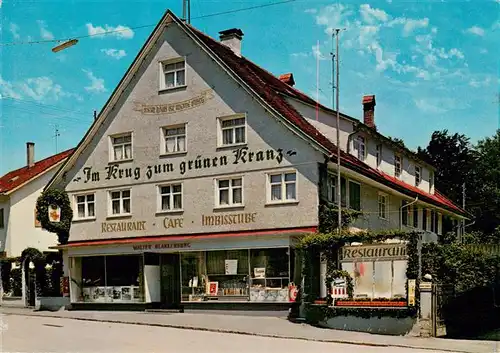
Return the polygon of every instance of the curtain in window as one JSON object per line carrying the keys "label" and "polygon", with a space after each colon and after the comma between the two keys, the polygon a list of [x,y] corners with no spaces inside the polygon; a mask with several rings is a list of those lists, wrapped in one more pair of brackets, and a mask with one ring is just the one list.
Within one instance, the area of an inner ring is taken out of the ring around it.
{"label": "curtain in window", "polygon": [[176,145],[176,138],[174,137],[169,137],[167,138],[166,139],[166,152],[168,153],[176,151],[175,149]]}
{"label": "curtain in window", "polygon": [[114,158],[115,160],[119,160],[123,159],[123,151],[122,146],[115,146],[114,149]]}

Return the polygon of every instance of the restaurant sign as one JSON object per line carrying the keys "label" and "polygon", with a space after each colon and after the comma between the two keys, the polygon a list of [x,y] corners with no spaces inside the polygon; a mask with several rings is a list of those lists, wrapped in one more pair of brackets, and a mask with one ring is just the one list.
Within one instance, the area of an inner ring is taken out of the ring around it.
{"label": "restaurant sign", "polygon": [[375,261],[380,260],[386,260],[407,259],[407,249],[406,244],[375,244],[377,245],[354,246],[344,246],[339,251],[339,257],[341,262]]}

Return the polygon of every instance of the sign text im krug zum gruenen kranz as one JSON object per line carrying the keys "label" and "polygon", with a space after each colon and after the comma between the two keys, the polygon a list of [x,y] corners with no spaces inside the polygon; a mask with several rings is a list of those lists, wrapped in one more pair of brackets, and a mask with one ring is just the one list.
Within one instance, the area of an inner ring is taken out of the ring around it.
{"label": "sign text im krug zum gruenen kranz", "polygon": [[88,166],[83,168],[82,174],[74,178],[72,182],[78,182],[82,180],[84,183],[91,182],[98,182],[101,180],[119,180],[129,178],[137,181],[145,176],[149,181],[154,175],[171,173],[178,170],[182,176],[192,170],[201,170],[217,168],[229,165],[231,163],[234,165],[252,163],[257,163],[266,161],[275,160],[279,164],[283,161],[284,155],[290,156],[297,155],[294,150],[283,151],[283,149],[272,149],[252,151],[247,147],[242,147],[232,151],[232,156],[222,155],[223,156],[206,157],[198,156],[194,159],[183,160],[176,165],[173,163],[165,163],[152,165],[148,165],[144,168],[138,167],[120,168],[118,164],[113,164],[105,167],[105,171],[97,171]]}

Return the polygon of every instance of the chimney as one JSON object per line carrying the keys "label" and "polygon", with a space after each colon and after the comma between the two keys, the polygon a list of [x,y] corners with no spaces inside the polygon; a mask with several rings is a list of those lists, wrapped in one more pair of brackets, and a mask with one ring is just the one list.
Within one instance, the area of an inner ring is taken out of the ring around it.
{"label": "chimney", "polygon": [[375,95],[364,95],[363,98],[362,102],[363,106],[363,120],[364,124],[371,128],[376,129],[374,113],[375,111],[375,107],[376,103],[375,99]]}
{"label": "chimney", "polygon": [[295,83],[292,73],[286,73],[288,74],[283,74],[279,76],[279,80],[286,84],[293,87]]}
{"label": "chimney", "polygon": [[27,164],[28,168],[29,168],[33,167],[35,163],[34,160],[34,148],[35,144],[32,142],[28,142],[26,143],[27,147]]}
{"label": "chimney", "polygon": [[243,35],[244,35],[241,29],[234,28],[222,31],[219,32],[220,36],[220,39],[221,43],[227,46],[239,57],[241,57],[241,43]]}

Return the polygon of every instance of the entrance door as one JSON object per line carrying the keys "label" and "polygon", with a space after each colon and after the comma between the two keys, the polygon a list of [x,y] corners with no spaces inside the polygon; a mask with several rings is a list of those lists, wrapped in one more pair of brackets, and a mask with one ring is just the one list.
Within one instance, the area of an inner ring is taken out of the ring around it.
{"label": "entrance door", "polygon": [[180,306],[181,297],[180,286],[181,286],[180,279],[180,254],[163,254],[161,257],[161,306],[164,308],[179,308]]}

